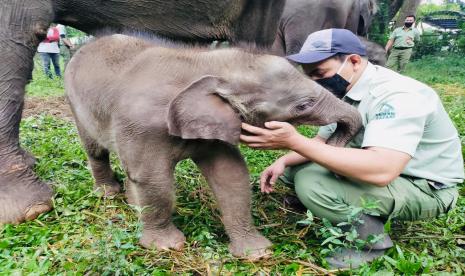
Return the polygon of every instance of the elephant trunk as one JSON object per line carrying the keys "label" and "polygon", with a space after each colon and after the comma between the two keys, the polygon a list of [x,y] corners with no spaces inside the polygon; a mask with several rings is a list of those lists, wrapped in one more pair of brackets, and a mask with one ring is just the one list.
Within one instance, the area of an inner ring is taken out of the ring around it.
{"label": "elephant trunk", "polygon": [[331,93],[327,91],[324,91],[322,96],[323,98],[319,107],[323,112],[318,114],[330,114],[326,118],[325,122],[322,125],[337,123],[337,127],[334,133],[328,138],[327,143],[334,146],[343,147],[359,132],[363,125],[362,122],[362,118],[358,110],[351,105],[337,98]]}

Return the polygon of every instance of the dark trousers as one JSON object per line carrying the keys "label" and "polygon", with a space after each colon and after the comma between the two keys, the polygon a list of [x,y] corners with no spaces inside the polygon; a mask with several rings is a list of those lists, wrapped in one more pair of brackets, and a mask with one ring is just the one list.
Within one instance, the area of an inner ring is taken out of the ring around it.
{"label": "dark trousers", "polygon": [[59,60],[60,54],[58,53],[40,53],[40,54],[42,61],[44,71],[47,76],[51,79],[53,79],[53,76],[50,69],[50,61],[52,62],[56,76],[61,78],[61,73],[59,64]]}

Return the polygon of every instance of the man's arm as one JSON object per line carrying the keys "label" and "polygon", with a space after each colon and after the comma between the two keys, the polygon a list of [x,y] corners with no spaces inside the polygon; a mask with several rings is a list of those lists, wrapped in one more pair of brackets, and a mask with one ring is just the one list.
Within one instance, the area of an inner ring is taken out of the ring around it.
{"label": "man's arm", "polygon": [[[298,133],[291,124],[283,122],[270,122],[265,124],[268,129],[263,129],[248,125],[243,124],[243,128],[256,136],[249,136],[241,135],[241,140],[251,147],[265,149],[287,148],[295,152],[308,161],[315,162],[340,175],[374,185],[379,186],[386,186],[399,176],[411,158],[409,154],[394,150],[378,147],[372,147],[364,149],[342,148],[331,146],[312,139],[307,138]],[[290,160],[297,160],[297,156],[293,155],[295,159]]]}
{"label": "man's arm", "polygon": [[396,29],[390,34],[389,39],[385,47],[385,48],[386,53],[390,52],[389,51],[392,47],[394,43],[396,38],[396,34],[398,30],[399,29]]}
{"label": "man's arm", "polygon": [[292,147],[293,150],[309,160],[319,164],[332,171],[338,174],[364,182],[378,186],[386,186],[400,175],[411,158],[409,154],[389,149],[377,147],[372,147],[364,149],[345,148],[341,148],[315,142],[302,136],[298,136]]}
{"label": "man's arm", "polygon": [[[283,162],[284,167],[295,166],[310,161],[309,159],[303,156],[296,152],[293,151],[279,158],[276,162]],[[309,139],[317,143],[320,143],[325,144],[326,140],[319,136],[316,136],[316,137]]]}
{"label": "man's arm", "polygon": [[74,46],[70,41],[68,38],[62,36],[62,40],[65,45],[70,48],[73,48]]}
{"label": "man's arm", "polygon": [[389,39],[385,47],[385,51],[388,52],[389,52],[393,45],[394,41],[394,39]]}

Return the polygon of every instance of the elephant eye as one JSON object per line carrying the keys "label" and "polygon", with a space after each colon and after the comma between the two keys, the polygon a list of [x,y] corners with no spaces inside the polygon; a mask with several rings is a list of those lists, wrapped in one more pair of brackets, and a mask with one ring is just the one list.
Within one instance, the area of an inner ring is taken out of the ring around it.
{"label": "elephant eye", "polygon": [[298,104],[296,107],[295,106],[296,110],[300,111],[304,111],[309,108],[313,106],[314,104],[314,100],[309,100],[308,101]]}

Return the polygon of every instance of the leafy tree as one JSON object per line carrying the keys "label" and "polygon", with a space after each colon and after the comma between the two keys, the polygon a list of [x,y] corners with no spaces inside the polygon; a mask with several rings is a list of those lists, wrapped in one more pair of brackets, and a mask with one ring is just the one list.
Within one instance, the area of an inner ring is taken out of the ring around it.
{"label": "leafy tree", "polygon": [[417,15],[418,17],[422,17],[429,14],[433,12],[440,11],[448,10],[449,11],[461,11],[461,6],[457,3],[446,3],[442,5],[432,4],[426,4],[420,5],[417,11]]}
{"label": "leafy tree", "polygon": [[79,37],[86,36],[86,33],[83,32],[74,28],[67,26],[66,25],[67,36],[70,37]]}

